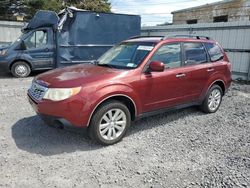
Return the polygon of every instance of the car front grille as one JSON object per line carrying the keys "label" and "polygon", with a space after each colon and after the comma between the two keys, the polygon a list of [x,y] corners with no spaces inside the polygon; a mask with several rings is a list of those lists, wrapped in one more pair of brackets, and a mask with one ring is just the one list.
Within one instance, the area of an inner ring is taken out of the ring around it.
{"label": "car front grille", "polygon": [[39,83],[33,82],[29,90],[28,89],[28,93],[30,96],[31,97],[37,101],[43,100],[41,99],[43,98],[45,94],[48,89],[48,88],[38,84]]}

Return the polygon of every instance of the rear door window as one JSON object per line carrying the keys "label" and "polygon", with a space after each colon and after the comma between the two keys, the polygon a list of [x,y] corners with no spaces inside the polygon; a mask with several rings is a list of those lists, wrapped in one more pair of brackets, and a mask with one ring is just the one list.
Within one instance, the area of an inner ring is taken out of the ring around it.
{"label": "rear door window", "polygon": [[193,43],[189,42],[187,43],[183,43],[183,47],[185,60],[184,61],[185,65],[192,65],[199,64],[207,62],[207,54],[205,48],[202,43]]}
{"label": "rear door window", "polygon": [[220,48],[217,44],[211,43],[204,43],[204,44],[206,47],[210,57],[210,60],[213,62],[217,61],[222,60],[224,56]]}

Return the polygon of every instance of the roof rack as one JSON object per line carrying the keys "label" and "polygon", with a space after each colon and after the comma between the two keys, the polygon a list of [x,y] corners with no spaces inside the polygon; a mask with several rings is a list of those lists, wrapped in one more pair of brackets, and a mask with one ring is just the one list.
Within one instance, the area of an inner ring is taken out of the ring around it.
{"label": "roof rack", "polygon": [[172,36],[168,36],[165,38],[190,38],[201,39],[205,39],[209,40],[212,38],[205,36],[191,35],[176,35]]}
{"label": "roof rack", "polygon": [[132,39],[143,38],[162,38],[162,39],[166,37],[164,36],[143,36],[139,35],[137,36],[133,36],[128,39]]}

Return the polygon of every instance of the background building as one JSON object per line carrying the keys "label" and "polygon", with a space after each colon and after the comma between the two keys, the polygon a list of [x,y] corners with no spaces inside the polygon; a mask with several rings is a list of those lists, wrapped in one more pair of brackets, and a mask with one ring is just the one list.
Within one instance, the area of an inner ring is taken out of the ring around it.
{"label": "background building", "polygon": [[250,20],[250,0],[225,0],[218,2],[204,5],[176,11],[172,12],[173,16],[173,24],[186,24],[207,23],[220,22],[224,22],[243,21]]}

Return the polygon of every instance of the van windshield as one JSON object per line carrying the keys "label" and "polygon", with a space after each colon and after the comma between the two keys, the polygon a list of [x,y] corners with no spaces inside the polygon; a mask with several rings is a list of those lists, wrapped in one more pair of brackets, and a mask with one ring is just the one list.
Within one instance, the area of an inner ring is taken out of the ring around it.
{"label": "van windshield", "polygon": [[34,31],[29,30],[31,31],[26,31],[23,33],[22,34],[19,38],[20,39],[24,40],[25,39]]}
{"label": "van windshield", "polygon": [[133,69],[137,67],[144,59],[154,47],[155,43],[138,43],[132,42],[130,43],[123,43],[119,45],[115,46],[102,55],[97,61],[99,66],[104,66],[121,69]]}
{"label": "van windshield", "polygon": [[23,39],[27,38],[27,36],[33,31],[29,31],[22,33],[17,39],[10,44],[11,45],[15,43],[15,42],[19,42],[21,40],[25,40]]}

